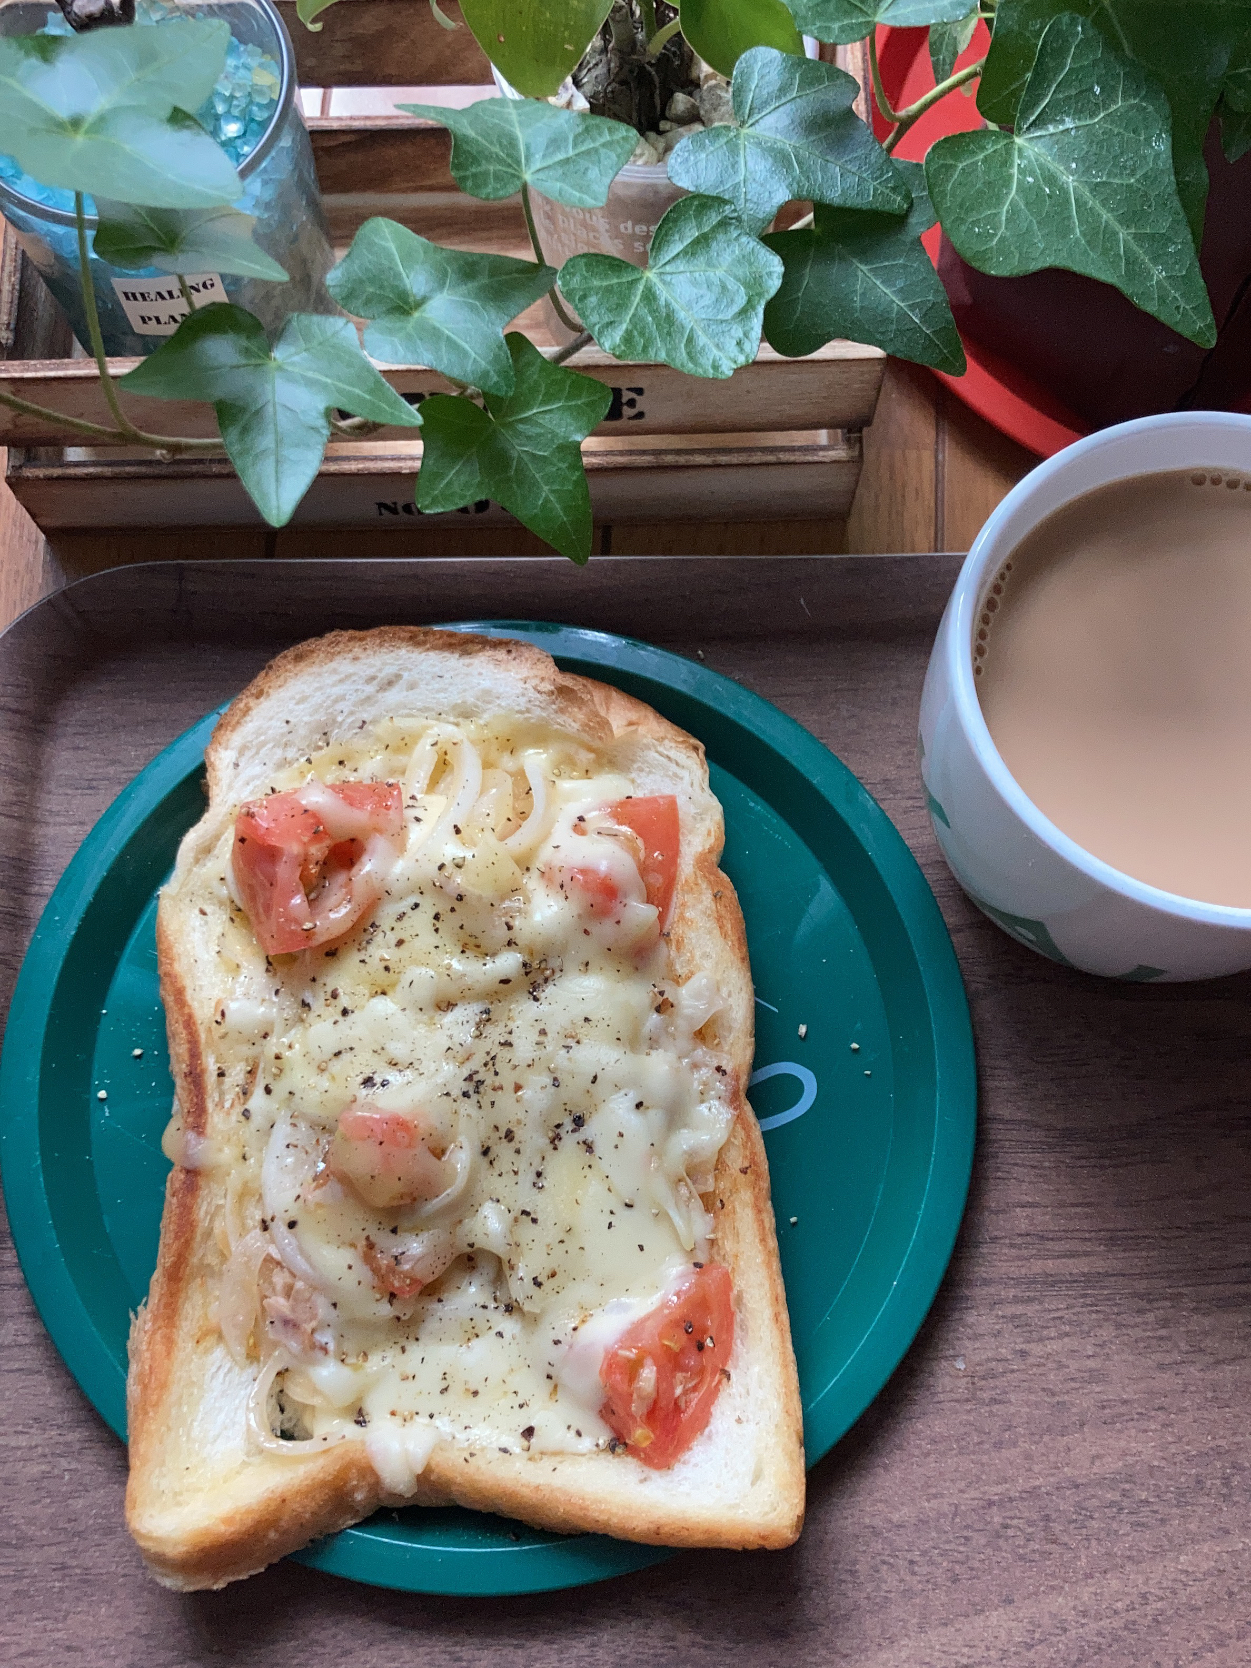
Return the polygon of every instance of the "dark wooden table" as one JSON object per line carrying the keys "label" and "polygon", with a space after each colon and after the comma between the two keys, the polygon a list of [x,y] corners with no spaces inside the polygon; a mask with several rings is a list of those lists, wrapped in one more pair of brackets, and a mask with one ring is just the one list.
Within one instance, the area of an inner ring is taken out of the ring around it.
{"label": "dark wooden table", "polygon": [[[932,595],[922,608],[833,621],[786,653],[746,636],[688,637],[679,645],[778,703],[831,745],[876,795],[907,838],[940,900],[964,970],[977,1033],[981,1088],[979,1143],[968,1213],[940,1298],[897,1374],[857,1426],[811,1474],[809,1522],[797,1547],[777,1555],[682,1554],[663,1566],[568,1594],[498,1600],[427,1598],[374,1590],[286,1564],[220,1594],[175,1596],[148,1581],[120,1522],[125,1455],[80,1394],[37,1320],[7,1240],[0,1252],[0,1567],[0,1661],[12,1668],[171,1668],[223,1662],[245,1668],[390,1668],[395,1662],[509,1668],[748,1663],[883,1668],[1145,1668],[1150,1665],[1244,1668],[1251,1658],[1247,1411],[1251,1403],[1251,1126],[1248,1119],[1249,978],[1188,987],[1111,984],[1055,967],[1005,937],[969,906],[945,869],[927,826],[915,765],[915,715],[935,616]],[[181,698],[156,688],[131,703],[137,764],[186,721],[177,699],[209,701],[214,674],[201,668]],[[101,779],[75,803],[84,828],[114,789]]]}

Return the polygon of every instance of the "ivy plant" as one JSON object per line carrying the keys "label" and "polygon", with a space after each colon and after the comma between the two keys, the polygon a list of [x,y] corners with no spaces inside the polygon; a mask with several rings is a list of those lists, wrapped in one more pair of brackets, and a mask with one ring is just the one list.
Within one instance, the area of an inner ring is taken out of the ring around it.
{"label": "ivy plant", "polygon": [[[994,276],[1062,267],[1105,281],[1189,340],[1210,347],[1217,331],[1197,258],[1208,186],[1203,147],[1214,113],[1231,160],[1251,148],[1251,0],[712,0],[461,0],[466,24],[517,95],[455,108],[403,106],[450,131],[452,174],[463,192],[486,202],[519,196],[530,236],[532,259],[443,248],[386,219],[367,220],[326,282],[342,316],[293,314],[273,337],[243,308],[219,303],[188,312],[173,336],[119,382],[109,373],[95,312],[85,198],[95,199],[94,250],[122,270],[153,269],[179,276],[211,270],[282,283],[286,273],[255,245],[234,166],[193,118],[222,70],[227,26],[205,21],[0,40],[0,127],[5,147],[34,178],[74,193],[84,305],[112,424],[63,419],[0,387],[0,401],[94,439],[155,447],[168,454],[225,450],[264,518],[283,525],[315,476],[329,438],[421,428],[417,508],[435,514],[490,497],[575,562],[590,554],[591,512],[580,447],[610,407],[607,382],[565,365],[592,344],[616,358],[661,362],[694,377],[726,378],[755,357],[763,338],[781,355],[803,356],[844,335],[953,375],[965,369],[960,337],[922,236],[936,223],[967,262]],[[535,223],[534,193],[578,210],[599,210],[640,139],[633,125],[572,107],[560,89],[585,57],[626,31],[646,65],[692,51],[729,82],[725,121],[689,131],[667,153],[668,178],[685,192],[660,220],[643,268],[603,252],[549,264]],[[877,58],[877,31],[884,26],[926,29],[935,87],[902,109],[890,105]],[[126,415],[126,393],[209,404],[219,424],[214,440],[149,433]],[[921,163],[899,160],[896,147],[934,103],[960,90],[976,95],[981,127],[937,140]],[[859,85],[838,67],[806,57],[804,35],[826,43],[866,42],[877,129],[854,111]],[[541,352],[510,324],[546,296],[572,333],[565,347]],[[427,365],[453,388],[413,405],[395,393],[378,366]],[[299,0],[299,17],[316,29],[334,0]]]}

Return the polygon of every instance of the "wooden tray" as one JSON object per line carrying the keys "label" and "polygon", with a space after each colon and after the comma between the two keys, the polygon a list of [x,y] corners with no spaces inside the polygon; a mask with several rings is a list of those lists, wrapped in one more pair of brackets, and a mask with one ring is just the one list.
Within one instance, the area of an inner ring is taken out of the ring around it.
{"label": "wooden tray", "polygon": [[[786,360],[763,345],[756,361],[725,381],[691,378],[660,364],[624,364],[591,347],[569,363],[614,388],[614,404],[584,449],[595,518],[640,520],[845,517],[854,497],[861,461],[859,433],[873,417],[886,357],[874,347],[838,341],[803,360]],[[518,199],[484,204],[459,192],[449,172],[450,138],[442,126],[398,113],[376,114],[383,86],[405,102],[463,103],[496,93],[488,62],[466,27],[442,29],[424,0],[341,0],[314,34],[299,23],[291,0],[280,0],[295,46],[316,161],[333,239],[341,249],[367,217],[384,213],[429,238],[461,247],[532,257]],[[223,460],[158,461],[143,451],[77,445],[65,427],[0,408],[0,447],[9,447],[8,481],[17,497],[44,530],[217,524],[260,527],[261,519]],[[0,353],[3,383],[26,399],[90,421],[109,421],[95,366],[83,354],[10,233],[0,247]],[[292,525],[378,527],[410,525],[421,444],[409,430],[385,430],[367,441],[335,443]],[[135,399],[127,402],[136,422],[193,436],[216,432],[207,406]],[[422,366],[387,369],[388,380],[406,396],[444,391],[446,380]],[[539,346],[554,346],[539,305],[518,321]],[[432,522],[454,522],[459,513],[487,522],[513,519],[486,501]],[[119,375],[135,362],[118,359],[111,365]]]}
{"label": "wooden tray", "polygon": [[1246,1662],[1248,1451],[1251,1151],[1247,1114],[1248,976],[1204,986],[1128,986],[1071,973],[1014,944],[964,901],[932,842],[915,761],[916,711],[929,648],[960,558],[596,559],[580,574],[559,559],[166,564],[101,573],[42,603],[0,639],[0,1014],[37,915],[71,852],[121,786],[192,719],[234,692],[281,641],[325,626],[517,611],[655,639],[745,683],[812,728],[867,784],[908,839],[943,907],[965,973],[981,1057],[981,1132],[969,1212],[943,1292],[916,1344],[872,1410],[811,1476],[807,1527],[787,1554],[693,1554],[567,1599],[447,1600],[366,1590],[287,1563],[222,1594],[170,1595],[145,1578],[120,1521],[125,1455],[80,1395],[44,1332],[0,1233],[0,1455],[1,1661],[17,1668],[262,1668],[383,1668],[456,1662],[462,1668],[759,1668],[956,1668],[1139,1668],[1150,1661],[1237,1668]]}

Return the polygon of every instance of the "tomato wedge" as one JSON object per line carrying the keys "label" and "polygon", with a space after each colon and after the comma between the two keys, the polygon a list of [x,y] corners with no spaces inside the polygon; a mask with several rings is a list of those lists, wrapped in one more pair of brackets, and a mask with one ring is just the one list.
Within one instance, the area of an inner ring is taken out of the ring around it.
{"label": "tomato wedge", "polygon": [[238,892],[260,943],[268,954],[290,953],[320,946],[340,939],[371,911],[382,895],[378,842],[397,838],[403,830],[402,791],[397,783],[344,783],[328,787],[315,783],[295,792],[277,794],[244,804],[236,818],[232,866]]}
{"label": "tomato wedge", "polygon": [[567,885],[576,890],[589,914],[596,919],[609,919],[620,912],[622,898],[612,874],[592,867],[574,867],[567,871]]}
{"label": "tomato wedge", "polygon": [[326,1160],[327,1171],[352,1188],[367,1205],[377,1209],[391,1209],[436,1197],[445,1187],[444,1168],[426,1143],[426,1131],[419,1119],[354,1101],[341,1115]]}
{"label": "tomato wedge", "polygon": [[701,1264],[656,1307],[631,1326],[606,1353],[599,1374],[607,1396],[599,1415],[635,1458],[653,1469],[667,1469],[684,1453],[707,1426],[722,1383],[727,1377],[734,1332],[731,1276],[723,1265]]}
{"label": "tomato wedge", "polygon": [[677,801],[674,794],[627,798],[606,806],[606,813],[619,825],[631,829],[642,841],[645,855],[641,870],[648,903],[657,908],[662,931],[666,924],[676,884],[680,844],[680,828]]}

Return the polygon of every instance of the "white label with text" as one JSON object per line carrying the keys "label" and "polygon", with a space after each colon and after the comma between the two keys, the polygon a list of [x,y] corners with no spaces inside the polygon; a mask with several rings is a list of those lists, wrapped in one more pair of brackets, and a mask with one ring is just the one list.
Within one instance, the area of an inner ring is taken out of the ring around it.
{"label": "white label with text", "polygon": [[[112,279],[112,284],[132,327],[138,334],[152,336],[171,336],[188,310],[176,276],[156,279]],[[213,273],[186,276],[185,283],[196,308],[229,301],[221,277]]]}

